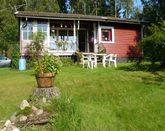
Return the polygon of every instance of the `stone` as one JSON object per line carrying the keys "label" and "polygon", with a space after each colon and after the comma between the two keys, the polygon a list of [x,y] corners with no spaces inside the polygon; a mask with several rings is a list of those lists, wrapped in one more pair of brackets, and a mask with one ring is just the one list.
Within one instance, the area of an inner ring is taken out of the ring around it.
{"label": "stone", "polygon": [[1,131],[6,131],[7,129],[5,126],[4,128],[0,130]]}
{"label": "stone", "polygon": [[39,115],[43,114],[43,109],[38,109],[35,113],[37,114],[35,115]]}
{"label": "stone", "polygon": [[32,111],[33,111],[35,112],[39,109],[34,106],[32,106]]}
{"label": "stone", "polygon": [[34,117],[34,114],[30,114],[29,117]]}
{"label": "stone", "polygon": [[16,116],[17,112],[14,112],[10,118],[11,123],[12,122],[15,122],[16,120]]}
{"label": "stone", "polygon": [[20,109],[23,110],[27,107],[30,107],[30,105],[27,100],[23,100],[20,106]]}
{"label": "stone", "polygon": [[20,131],[20,129],[16,127],[13,126],[13,127],[12,131]]}
{"label": "stone", "polygon": [[27,120],[27,116],[22,115],[22,117],[21,115],[19,120],[21,121],[19,122],[26,121]]}
{"label": "stone", "polygon": [[9,127],[13,125],[12,124],[10,120],[7,120],[5,123],[5,127]]}

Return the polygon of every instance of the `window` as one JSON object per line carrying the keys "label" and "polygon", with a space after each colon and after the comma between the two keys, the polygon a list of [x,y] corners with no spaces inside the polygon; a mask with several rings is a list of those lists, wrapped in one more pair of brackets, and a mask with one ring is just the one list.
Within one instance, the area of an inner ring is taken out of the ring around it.
{"label": "window", "polygon": [[112,41],[112,30],[110,29],[102,29],[102,41]]}
{"label": "window", "polygon": [[32,38],[33,32],[40,31],[44,33],[46,36],[47,32],[47,22],[34,21],[30,20],[32,21],[23,21],[22,24],[22,28],[23,40],[32,40]]}
{"label": "window", "polygon": [[37,26],[38,31],[42,32],[46,34],[47,34],[47,22],[39,22],[38,21]]}
{"label": "window", "polygon": [[33,29],[32,24],[32,22],[31,21],[27,22],[23,22],[22,26],[23,34],[23,40],[31,40],[32,36]]}
{"label": "window", "polygon": [[114,28],[112,27],[105,26],[101,26],[99,32],[99,42],[102,43],[114,43]]}

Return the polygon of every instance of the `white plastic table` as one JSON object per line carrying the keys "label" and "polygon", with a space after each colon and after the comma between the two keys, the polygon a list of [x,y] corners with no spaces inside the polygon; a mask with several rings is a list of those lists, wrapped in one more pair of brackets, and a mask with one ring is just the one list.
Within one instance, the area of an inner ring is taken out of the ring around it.
{"label": "white plastic table", "polygon": [[106,57],[104,57],[108,54],[98,53],[94,53],[95,57],[96,65],[97,68],[97,56],[101,56],[102,57],[102,61],[103,67],[106,67],[105,62]]}
{"label": "white plastic table", "polygon": [[95,64],[96,64],[95,67],[97,67],[97,60],[98,56],[101,56],[102,58],[102,63],[103,67],[106,67],[105,61],[106,57],[104,57],[108,54],[102,53],[96,53],[90,52],[86,52],[84,53],[83,54],[83,55],[90,56],[94,56]]}

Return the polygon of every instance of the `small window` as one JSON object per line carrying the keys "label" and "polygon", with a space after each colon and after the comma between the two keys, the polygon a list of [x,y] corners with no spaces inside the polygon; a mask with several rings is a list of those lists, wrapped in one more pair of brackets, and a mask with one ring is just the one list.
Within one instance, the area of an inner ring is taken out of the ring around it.
{"label": "small window", "polygon": [[100,34],[99,32],[100,36],[100,42],[103,43],[114,43],[114,28],[113,27],[109,27],[101,26],[100,29]]}

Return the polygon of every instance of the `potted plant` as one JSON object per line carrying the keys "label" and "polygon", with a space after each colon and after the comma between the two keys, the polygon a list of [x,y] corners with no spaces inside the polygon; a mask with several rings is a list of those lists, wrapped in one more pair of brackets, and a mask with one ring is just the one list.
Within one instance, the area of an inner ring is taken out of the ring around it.
{"label": "potted plant", "polygon": [[48,55],[48,54],[44,52],[44,47],[43,43],[45,38],[45,34],[42,32],[35,32],[32,37],[32,41],[30,45],[28,45],[27,50],[28,55],[31,57],[33,62],[34,62],[35,74],[37,82],[39,88],[43,88],[52,87],[54,82],[54,77],[60,70],[60,68],[62,64],[59,58],[52,55]]}
{"label": "potted plant", "polygon": [[36,76],[35,74],[37,82],[39,88],[44,88],[53,87],[54,81],[54,79],[55,75],[59,73],[60,72],[60,68],[62,65],[62,63],[60,59],[58,58],[60,57],[56,57],[52,55],[44,54],[44,55],[39,58],[41,59],[37,59],[39,60],[35,62],[35,68]]}

